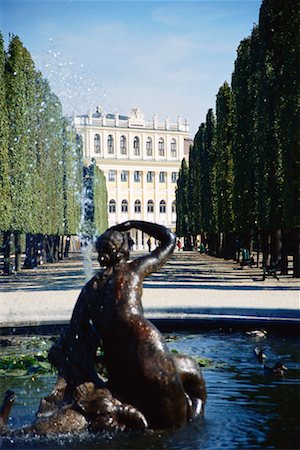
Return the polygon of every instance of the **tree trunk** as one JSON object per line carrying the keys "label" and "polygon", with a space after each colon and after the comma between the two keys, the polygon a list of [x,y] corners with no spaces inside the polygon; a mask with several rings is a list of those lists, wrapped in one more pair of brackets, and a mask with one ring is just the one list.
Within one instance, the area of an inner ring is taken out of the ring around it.
{"label": "tree trunk", "polygon": [[52,263],[54,262],[53,247],[53,237],[49,235],[45,236],[45,242],[46,260],[47,262]]}
{"label": "tree trunk", "polygon": [[67,235],[65,246],[64,252],[64,256],[65,258],[69,258],[70,245],[70,241],[71,239],[70,235]]}
{"label": "tree trunk", "polygon": [[228,260],[231,259],[235,260],[236,258],[236,233],[234,232],[228,232],[224,234],[224,246],[223,244],[224,251],[223,255],[224,259]]}
{"label": "tree trunk", "polygon": [[283,230],[282,231],[282,240],[281,259],[281,274],[283,275],[287,275],[288,273],[288,253],[289,233],[288,233]]}
{"label": "tree trunk", "polygon": [[14,233],[15,251],[15,270],[16,272],[20,272],[21,270],[21,234],[20,232],[16,232]]}
{"label": "tree trunk", "polygon": [[54,237],[53,235],[53,254],[54,262],[57,262],[59,259],[59,239],[60,239],[59,235],[55,235]]}
{"label": "tree trunk", "polygon": [[65,238],[64,240],[64,235],[61,235],[59,238],[60,242],[59,240],[60,249],[59,254],[59,259],[62,260],[64,259],[64,244]]}
{"label": "tree trunk", "polygon": [[265,267],[269,264],[269,235],[267,231],[263,230],[261,233],[262,241],[262,253],[263,255],[262,266]]}
{"label": "tree trunk", "polygon": [[11,233],[12,232],[8,231],[4,233],[3,240],[3,254],[4,258],[3,265],[3,275],[11,275],[12,273],[12,269],[10,257],[11,251]]}
{"label": "tree trunk", "polygon": [[224,256],[224,233],[217,233],[217,255],[219,258],[223,258]]}
{"label": "tree trunk", "polygon": [[271,265],[275,266],[279,266],[279,263],[281,266],[281,252],[282,246],[281,233],[281,229],[277,229],[272,231],[271,236]]}
{"label": "tree trunk", "polygon": [[24,264],[24,268],[28,269],[32,269],[36,267],[37,267],[36,246],[36,237],[34,234],[28,233],[26,235],[26,254]]}
{"label": "tree trunk", "polygon": [[300,278],[300,227],[297,228],[293,230],[292,229],[292,233],[293,239],[292,237],[293,249],[293,277],[298,278]]}

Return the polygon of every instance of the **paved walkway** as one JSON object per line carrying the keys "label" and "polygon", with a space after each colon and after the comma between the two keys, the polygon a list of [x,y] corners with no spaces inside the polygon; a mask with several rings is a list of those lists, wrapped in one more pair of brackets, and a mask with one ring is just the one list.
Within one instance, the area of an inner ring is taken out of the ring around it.
{"label": "paved walkway", "polygon": [[[287,276],[280,277],[279,281],[274,278],[268,278],[262,282],[262,269],[241,268],[234,261],[226,261],[193,252],[176,252],[168,263],[157,273],[151,275],[144,281],[143,302],[146,316],[157,321],[190,321],[213,322],[218,325],[225,322],[230,323],[240,321],[265,325],[270,323],[300,326],[300,281]],[[24,270],[20,274],[0,278],[0,333],[10,327],[32,326],[67,323],[70,318],[74,305],[85,280],[82,255],[73,254],[69,260],[41,267],[34,271]],[[93,268],[97,270],[96,256],[93,254]]]}

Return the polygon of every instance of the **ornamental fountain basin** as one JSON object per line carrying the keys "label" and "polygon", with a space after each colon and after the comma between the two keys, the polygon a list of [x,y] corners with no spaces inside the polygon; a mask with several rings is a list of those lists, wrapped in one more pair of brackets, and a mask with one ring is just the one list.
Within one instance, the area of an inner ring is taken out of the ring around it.
{"label": "ornamental fountain basin", "polygon": [[[201,364],[207,387],[208,397],[204,417],[193,421],[183,428],[164,431],[146,431],[106,432],[76,436],[67,435],[50,438],[2,438],[0,449],[50,449],[57,448],[90,449],[96,448],[109,449],[197,449],[214,450],[220,448],[236,449],[279,448],[291,449],[299,448],[300,361],[300,337],[269,333],[265,338],[255,338],[242,331],[230,333],[218,330],[191,334],[184,332],[166,336],[169,348],[173,352],[181,352],[194,357]],[[15,391],[17,398],[12,410],[8,425],[12,429],[22,427],[31,423],[34,419],[41,397],[48,394],[56,379],[56,375],[47,364],[46,355],[53,342],[49,337],[10,337],[6,341],[12,344],[0,347],[0,394],[2,398],[7,388]],[[284,375],[266,374],[253,352],[256,347],[262,348],[270,365],[281,359],[288,369]],[[3,336],[0,341],[6,343]],[[10,366],[3,366],[10,361]]]}

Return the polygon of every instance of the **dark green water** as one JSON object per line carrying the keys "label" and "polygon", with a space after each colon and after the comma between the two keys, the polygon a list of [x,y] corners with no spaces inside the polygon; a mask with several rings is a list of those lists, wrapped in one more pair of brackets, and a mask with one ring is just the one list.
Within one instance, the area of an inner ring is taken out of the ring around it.
{"label": "dark green water", "polygon": [[[207,332],[193,335],[181,334],[178,339],[168,344],[170,348],[194,356],[205,359],[207,365],[202,369],[207,385],[208,396],[205,417],[199,421],[191,423],[183,429],[164,432],[104,433],[93,436],[85,434],[79,438],[64,436],[51,440],[39,439],[15,440],[3,439],[0,443],[0,449],[97,449],[175,449],[206,450],[227,449],[231,450],[270,449],[300,449],[300,431],[300,338],[293,336],[285,337],[271,334],[259,341],[241,332],[230,333],[216,332]],[[31,422],[38,407],[40,398],[48,393],[55,380],[53,377],[40,377],[34,381],[29,378],[2,378],[0,389],[1,397],[7,388],[15,390],[17,397],[10,421],[10,428],[23,426]],[[255,346],[262,346],[270,364],[280,359],[289,368],[284,376],[266,375],[254,355]]]}

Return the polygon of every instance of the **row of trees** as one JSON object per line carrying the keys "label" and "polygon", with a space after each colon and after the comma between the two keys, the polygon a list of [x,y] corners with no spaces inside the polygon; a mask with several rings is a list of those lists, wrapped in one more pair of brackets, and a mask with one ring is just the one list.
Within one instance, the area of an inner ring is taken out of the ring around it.
{"label": "row of trees", "polygon": [[182,161],[177,191],[177,235],[186,237],[188,246],[199,233],[207,240],[210,253],[228,258],[235,258],[237,248],[243,247],[251,251],[253,242],[263,253],[263,265],[281,266],[282,273],[287,273],[288,254],[294,254],[294,276],[300,277],[300,128],[299,124],[300,100],[300,66],[299,62],[300,48],[300,0],[264,0],[261,6],[258,26],[254,27],[251,35],[240,43],[230,86],[226,81],[217,92],[215,112],[211,109],[207,113],[206,122],[201,124],[191,147],[188,161]]}
{"label": "row of trees", "polygon": [[[17,36],[11,36],[7,51],[5,51],[3,38],[0,33],[0,226],[4,259],[4,273],[9,273],[11,269],[10,256],[12,247],[15,253],[15,269],[20,271],[21,263],[21,244],[26,234],[26,252],[25,267],[35,266],[37,262],[37,254],[46,251],[48,261],[52,261],[67,254],[69,249],[64,247],[71,241],[63,237],[78,234],[82,215],[83,164],[82,157],[82,144],[68,120],[63,117],[61,104],[57,96],[52,92],[48,83],[36,69],[30,54]],[[94,200],[105,197],[106,189],[104,177],[98,176],[98,190]],[[97,218],[96,227],[100,233],[107,224],[107,213],[102,209],[102,217]]]}

